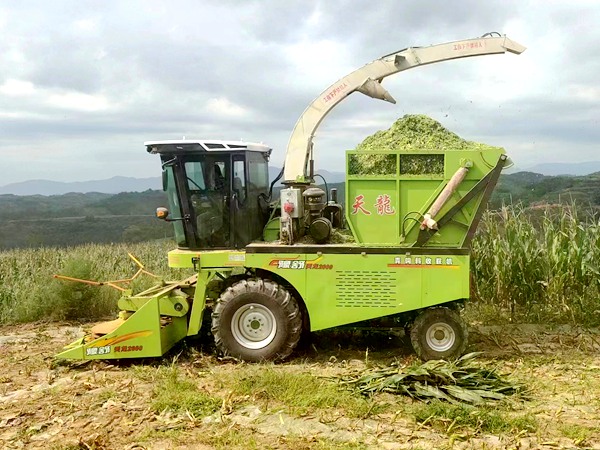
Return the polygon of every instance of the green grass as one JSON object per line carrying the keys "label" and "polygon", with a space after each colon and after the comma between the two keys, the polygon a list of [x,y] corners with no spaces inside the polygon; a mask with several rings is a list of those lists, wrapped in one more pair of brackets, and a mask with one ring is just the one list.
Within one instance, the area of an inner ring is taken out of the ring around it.
{"label": "green grass", "polygon": [[221,399],[213,396],[203,390],[199,389],[198,385],[191,379],[181,374],[179,370],[176,366],[162,367],[156,370],[154,377],[154,383],[151,406],[154,412],[159,413],[166,411],[170,411],[176,413],[188,413],[197,419],[210,415],[218,411],[222,403]]}
{"label": "green grass", "polygon": [[[261,450],[273,448],[301,450],[365,450],[370,447],[361,442],[345,441],[338,441],[323,437],[310,437],[298,436],[291,434],[274,436],[260,434],[251,428],[216,423],[211,426],[202,426],[198,431],[201,437],[194,436],[193,443],[208,445],[218,450]],[[143,434],[139,440],[148,442],[169,440],[175,446],[179,444],[190,445],[190,433],[179,428],[161,431],[157,430],[151,430]]]}
{"label": "green grass", "polygon": [[356,418],[365,418],[382,412],[387,409],[387,405],[368,398],[360,397],[340,388],[338,384],[323,378],[317,377],[307,372],[287,369],[270,365],[263,364],[238,368],[234,371],[225,371],[218,376],[223,389],[231,390],[236,396],[246,396],[272,406],[279,404],[285,405],[291,413],[303,415],[316,410],[327,411],[337,410],[349,417]]}
{"label": "green grass", "polygon": [[241,450],[262,450],[266,448],[292,448],[296,450],[340,450],[344,449],[351,450],[363,450],[368,448],[365,444],[357,442],[351,442],[337,441],[321,437],[309,438],[293,435],[289,435],[274,437],[266,437],[254,433],[250,430],[246,429],[228,427],[216,432],[213,429],[213,434],[207,443],[220,450],[238,449]]}
{"label": "green grass", "polygon": [[97,401],[101,403],[103,403],[109,400],[118,399],[120,394],[119,392],[111,388],[107,388],[107,389],[100,392],[97,396]]}
{"label": "green grass", "polygon": [[473,433],[510,434],[514,435],[523,432],[534,433],[537,428],[537,422],[534,416],[530,414],[516,414],[510,411],[506,411],[501,408],[488,406],[478,407],[462,404],[452,404],[436,400],[426,403],[416,403],[407,408],[409,412],[420,425],[430,427],[448,434],[464,431]]}
{"label": "green grass", "polygon": [[573,440],[575,446],[586,446],[586,441],[596,433],[599,431],[599,427],[588,427],[572,423],[567,424],[562,424],[559,426],[559,430],[563,436]]}

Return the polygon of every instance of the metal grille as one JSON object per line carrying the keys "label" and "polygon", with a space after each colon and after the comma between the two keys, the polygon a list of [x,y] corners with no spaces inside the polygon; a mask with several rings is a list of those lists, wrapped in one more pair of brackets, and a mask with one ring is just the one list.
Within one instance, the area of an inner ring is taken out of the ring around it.
{"label": "metal grille", "polygon": [[402,175],[406,174],[417,175],[443,175],[444,171],[444,155],[432,154],[434,155],[422,154],[408,154],[404,155],[400,155],[400,174]]}
{"label": "metal grille", "polygon": [[386,307],[395,305],[397,296],[395,274],[389,272],[367,271],[336,271],[336,306],[341,307]]}
{"label": "metal grille", "polygon": [[362,154],[350,154],[348,168],[349,175],[396,175],[396,154],[372,154],[364,153]]}

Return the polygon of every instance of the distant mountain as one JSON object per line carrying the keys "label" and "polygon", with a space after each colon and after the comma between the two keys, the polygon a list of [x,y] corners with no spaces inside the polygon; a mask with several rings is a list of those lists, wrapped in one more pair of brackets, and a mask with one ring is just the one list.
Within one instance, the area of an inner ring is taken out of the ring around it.
{"label": "distant mountain", "polygon": [[544,204],[570,203],[575,201],[583,205],[600,207],[600,171],[583,176],[573,176],[569,175],[557,176],[547,176],[531,172],[520,172],[513,174],[501,175],[500,179],[491,199],[492,208],[497,208],[504,204],[520,202],[526,206]]}
{"label": "distant mountain", "polygon": [[[0,196],[0,251],[4,249],[45,245],[65,246],[91,242],[131,242],[148,239],[169,238],[173,232],[171,224],[154,218],[155,208],[168,204],[166,194],[161,190],[148,190],[144,184],[142,192],[125,192],[114,194],[94,192],[85,194],[72,192],[64,195],[19,195],[5,194]],[[526,206],[537,206],[551,204],[576,202],[586,208],[590,206],[600,209],[600,172],[585,176],[546,176],[530,172],[502,175],[490,201],[491,208],[498,209],[504,205],[520,203]],[[328,181],[328,188],[337,188],[339,203],[344,204],[345,184],[334,182],[336,174],[324,174]],[[281,186],[277,184],[272,198],[277,199],[277,193]],[[74,184],[64,183],[72,188]]]}
{"label": "distant mountain", "polygon": [[[45,180],[33,180],[10,184],[0,187],[0,194],[10,194],[22,196],[31,195],[41,195],[45,196],[60,195],[73,192],[78,193],[95,192],[109,194],[115,194],[123,192],[142,192],[148,190],[161,190],[161,177],[139,178],[116,176],[109,179],[78,182],[61,182]],[[600,161],[583,163],[545,163],[534,166],[525,171],[516,172],[517,168],[512,169],[503,176],[514,177],[511,181],[520,186],[541,181],[547,176],[585,176],[600,171]],[[328,184],[341,183],[345,181],[345,172],[322,170],[317,170],[316,173],[322,175]],[[273,181],[282,170],[278,167],[269,166],[269,179]],[[565,187],[566,180],[559,180],[560,187]],[[317,184],[321,184],[320,178],[316,177]],[[282,185],[279,180],[275,187]],[[556,183],[557,179],[548,183]]]}
{"label": "distant mountain", "polygon": [[78,182],[61,182],[45,180],[32,180],[10,184],[0,187],[0,194],[27,195],[42,195],[46,196],[55,195],[61,195],[73,192],[85,193],[92,192],[97,192],[111,194],[116,194],[122,192],[141,192],[150,189],[161,189],[161,177],[143,178],[137,178],[116,176],[109,179]]}
{"label": "distant mountain", "polygon": [[[322,175],[327,183],[339,183],[345,181],[345,172],[340,172],[324,170],[320,170],[316,169],[314,173]],[[269,177],[270,181],[274,180],[280,172],[281,168],[269,166]],[[317,176],[316,182],[318,184],[322,183],[321,179]]]}
{"label": "distant mountain", "polygon": [[128,242],[170,237],[173,233],[172,224],[154,218],[154,212],[157,207],[167,205],[166,194],[161,190],[146,190],[142,192],[131,192],[116,194],[96,193],[72,193],[48,196],[38,195],[30,196],[0,195],[0,250],[25,247],[78,245],[83,243]]}
{"label": "distant mountain", "polygon": [[[345,172],[338,172],[323,170],[317,170],[316,172],[317,174],[321,174],[325,179],[327,183],[331,184],[336,183],[340,183],[345,182],[345,178],[346,176]],[[319,180],[317,179],[317,183],[319,183]]]}
{"label": "distant mountain", "polygon": [[538,183],[544,180],[547,176],[542,174],[529,171],[519,171],[519,172],[508,174],[502,173],[500,180],[500,184],[508,183],[521,185],[526,184],[533,184]]}
{"label": "distant mountain", "polygon": [[[62,182],[46,180],[32,180],[0,186],[0,195],[9,194],[22,196],[33,195],[41,195],[45,196],[60,195],[71,193],[87,193],[94,192],[110,194],[117,194],[123,192],[142,192],[148,190],[162,190],[161,177],[139,178],[116,176],[108,179],[79,182]],[[316,172],[322,174],[328,183],[336,183],[345,181],[345,174],[342,172],[334,172],[321,170]],[[280,172],[281,168],[269,166],[269,180],[274,180]],[[317,177],[317,182],[321,181]]]}
{"label": "distant mountain", "polygon": [[541,163],[527,168],[528,171],[550,176],[566,175],[577,176],[585,176],[600,171],[600,161],[591,161],[593,162],[571,163]]}

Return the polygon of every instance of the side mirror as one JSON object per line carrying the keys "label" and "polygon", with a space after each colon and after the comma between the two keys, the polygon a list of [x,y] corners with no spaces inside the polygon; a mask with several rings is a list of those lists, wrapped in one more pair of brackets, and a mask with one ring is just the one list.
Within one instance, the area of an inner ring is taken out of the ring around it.
{"label": "side mirror", "polygon": [[167,220],[169,213],[168,209],[163,207],[158,207],[155,214],[157,218],[163,220],[167,221]]}

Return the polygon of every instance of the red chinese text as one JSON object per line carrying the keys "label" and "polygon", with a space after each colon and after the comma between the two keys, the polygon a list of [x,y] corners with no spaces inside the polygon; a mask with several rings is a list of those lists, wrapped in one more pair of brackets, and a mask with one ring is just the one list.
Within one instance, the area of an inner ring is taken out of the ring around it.
{"label": "red chinese text", "polygon": [[471,42],[455,43],[453,47],[454,50],[462,50],[478,48],[482,48],[486,45],[481,41],[477,41],[475,42]]}
{"label": "red chinese text", "polygon": [[344,82],[343,84],[337,86],[326,95],[323,97],[323,101],[327,103],[336,97],[347,88],[348,84]]}
{"label": "red chinese text", "polygon": [[364,205],[364,195],[357,195],[354,202],[352,206],[353,209],[352,214],[357,214],[359,211],[366,215],[370,215],[372,213],[366,209],[363,205]]}
{"label": "red chinese text", "polygon": [[333,265],[331,264],[323,264],[311,263],[307,263],[306,266],[307,269],[329,270],[333,269]]}
{"label": "red chinese text", "polygon": [[395,215],[395,208],[391,206],[390,196],[387,194],[382,194],[377,197],[375,205],[374,205],[377,209],[377,214],[382,215]]}
{"label": "red chinese text", "polygon": [[115,346],[114,348],[114,352],[136,352],[141,351],[143,350],[143,346],[139,345],[135,346]]}

